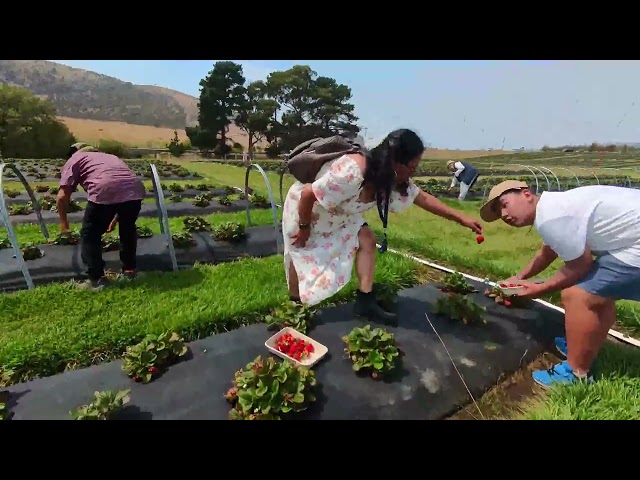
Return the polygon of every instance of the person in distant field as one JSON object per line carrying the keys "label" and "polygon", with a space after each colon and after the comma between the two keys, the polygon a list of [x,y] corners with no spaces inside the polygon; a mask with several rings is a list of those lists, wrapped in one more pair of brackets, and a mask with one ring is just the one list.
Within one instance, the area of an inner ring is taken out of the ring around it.
{"label": "person in distant field", "polygon": [[[545,192],[536,196],[523,181],[507,180],[491,189],[487,202],[480,208],[480,217],[488,223],[501,218],[507,224],[514,227],[535,226],[544,243],[530,263],[506,282],[526,285],[520,296],[536,297],[560,290],[565,313],[566,337],[555,338],[557,348],[568,359],[547,370],[533,372],[534,381],[545,387],[582,380],[593,381],[592,366],[616,318],[615,301],[622,299],[640,301],[640,191],[636,189],[599,185],[579,187],[565,192]],[[558,272],[542,283],[523,282],[546,269],[559,256],[565,264]]]}
{"label": "person in distant field", "polygon": [[69,229],[67,209],[72,194],[80,184],[87,193],[88,199],[81,230],[81,257],[87,268],[88,279],[81,287],[98,290],[104,287],[107,283],[104,273],[105,264],[102,257],[102,236],[109,228],[115,219],[119,224],[120,255],[123,276],[130,278],[135,277],[137,240],[136,223],[145,194],[143,183],[127,165],[117,156],[101,152],[86,143],[77,143],[72,145],[67,155],[68,159],[61,171],[61,178],[56,202],[61,224],[61,233],[67,233]]}
{"label": "person in distant field", "polygon": [[454,161],[452,160],[447,162],[447,167],[450,171],[454,172],[452,182],[448,190],[450,192],[456,185],[460,184],[458,200],[462,201],[466,198],[467,194],[476,182],[479,176],[479,171],[468,162]]}

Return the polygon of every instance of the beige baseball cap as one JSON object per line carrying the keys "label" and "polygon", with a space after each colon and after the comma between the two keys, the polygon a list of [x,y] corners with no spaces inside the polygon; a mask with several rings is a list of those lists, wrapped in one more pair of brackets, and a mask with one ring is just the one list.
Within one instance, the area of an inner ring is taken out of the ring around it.
{"label": "beige baseball cap", "polygon": [[480,207],[480,216],[483,221],[488,222],[492,222],[497,220],[501,217],[499,213],[494,210],[495,202],[506,192],[511,190],[528,189],[528,184],[525,182],[514,180],[506,180],[493,187],[490,191],[487,201]]}

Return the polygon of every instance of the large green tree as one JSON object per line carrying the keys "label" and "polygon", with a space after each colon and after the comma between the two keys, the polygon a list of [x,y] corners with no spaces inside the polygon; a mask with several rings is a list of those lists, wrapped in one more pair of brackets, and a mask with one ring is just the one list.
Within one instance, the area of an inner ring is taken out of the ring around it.
{"label": "large green tree", "polygon": [[[226,136],[230,124],[238,112],[243,102],[245,90],[244,85],[245,79],[243,75],[242,66],[230,61],[221,61],[215,63],[213,68],[204,79],[200,81],[200,91],[198,123],[197,129],[190,129],[187,133],[192,144],[199,148],[208,148],[219,145],[223,155],[227,153]],[[221,142],[216,141],[219,135]],[[214,138],[205,138],[210,136]]]}
{"label": "large green tree", "polygon": [[1,84],[0,89],[0,156],[7,158],[36,158],[59,157],[64,155],[76,140],[64,123],[57,119],[55,107],[48,100],[39,98],[26,89],[5,84]]}

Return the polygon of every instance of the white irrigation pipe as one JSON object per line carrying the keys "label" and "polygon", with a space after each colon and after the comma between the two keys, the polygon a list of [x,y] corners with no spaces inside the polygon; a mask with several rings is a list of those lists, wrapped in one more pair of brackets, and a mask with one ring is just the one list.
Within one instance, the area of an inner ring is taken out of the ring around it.
{"label": "white irrigation pipe", "polygon": [[[450,273],[458,272],[466,278],[492,286],[497,286],[498,284],[494,282],[461,272],[440,265],[409,254],[408,254],[389,248],[388,251],[392,253],[400,255],[422,264],[438,270]],[[621,341],[635,346],[636,347],[640,347],[640,340],[629,336],[612,329],[609,329],[608,334]],[[542,305],[555,310],[563,314],[566,313],[564,309],[546,301],[538,299],[534,299],[532,300]]]}

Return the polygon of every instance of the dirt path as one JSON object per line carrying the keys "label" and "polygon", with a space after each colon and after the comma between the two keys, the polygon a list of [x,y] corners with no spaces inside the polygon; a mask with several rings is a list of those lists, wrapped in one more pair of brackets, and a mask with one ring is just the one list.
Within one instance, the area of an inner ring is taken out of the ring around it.
{"label": "dirt path", "polygon": [[544,390],[533,381],[531,374],[534,370],[548,368],[561,360],[552,353],[547,352],[537,358],[523,369],[505,378],[480,398],[476,400],[482,416],[480,414],[475,404],[471,402],[446,420],[499,420],[514,419],[522,414],[531,401],[544,394]]}

